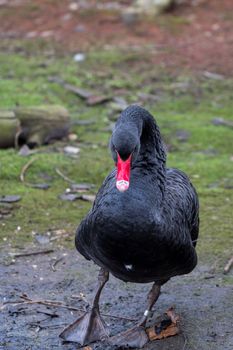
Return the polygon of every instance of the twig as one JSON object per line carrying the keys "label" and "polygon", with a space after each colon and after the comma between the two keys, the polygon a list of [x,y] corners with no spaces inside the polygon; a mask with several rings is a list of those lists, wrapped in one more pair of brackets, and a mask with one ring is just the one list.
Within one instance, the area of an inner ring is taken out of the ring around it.
{"label": "twig", "polygon": [[[39,323],[40,321],[39,322],[35,322],[27,324],[30,325],[32,327],[38,327],[42,330],[43,329],[52,328],[56,328],[54,329],[58,328],[63,327],[67,325],[67,323],[54,324],[50,324],[42,325]],[[46,320],[41,320],[44,321]]]}
{"label": "twig", "polygon": [[[23,167],[20,174],[20,178],[21,182],[25,183],[25,178],[26,172],[28,169],[32,164],[34,162],[38,159],[37,158],[33,158],[29,160]],[[27,182],[26,184],[28,184]]]}
{"label": "twig", "polygon": [[185,350],[186,348],[186,346],[188,342],[187,338],[184,333],[182,333],[184,341],[184,344],[182,350]]}
{"label": "twig", "polygon": [[[28,305],[37,304],[54,307],[59,307],[67,309],[73,311],[84,312],[86,311],[82,308],[78,308],[66,305],[61,302],[57,301],[47,300],[43,300],[37,299],[39,300],[33,300],[29,298],[25,295],[21,295],[20,298],[24,300],[20,301],[14,302],[4,302],[0,308],[0,310],[4,309],[5,308],[7,304],[11,304],[13,306],[23,305],[28,304]],[[120,316],[113,315],[107,314],[101,314],[102,316],[119,319],[130,321],[132,322],[137,321],[136,319],[132,319]]]}
{"label": "twig", "polygon": [[229,272],[233,264],[233,255],[228,261],[224,268],[224,269],[223,273],[226,274]]}
{"label": "twig", "polygon": [[25,181],[25,179],[26,173],[28,169],[37,158],[32,158],[29,162],[24,165],[22,169],[20,174],[20,178],[21,182],[22,182],[27,186],[34,188],[42,189],[45,190],[49,188],[50,186],[49,184],[43,183],[39,183],[35,184]]}
{"label": "twig", "polygon": [[61,261],[65,258],[62,257],[54,261],[51,265],[52,270],[55,272],[56,270],[55,266]]}
{"label": "twig", "polygon": [[69,183],[73,184],[76,182],[72,180],[65,175],[57,168],[55,170],[57,174],[61,177],[66,181]]}
{"label": "twig", "polygon": [[20,253],[16,254],[12,254],[13,258],[21,257],[30,256],[38,255],[42,254],[46,254],[53,253],[54,251],[53,249],[49,249],[47,250],[40,251],[30,252]]}
{"label": "twig", "polygon": [[16,132],[14,142],[15,149],[19,149],[19,137],[22,132],[21,128]]}

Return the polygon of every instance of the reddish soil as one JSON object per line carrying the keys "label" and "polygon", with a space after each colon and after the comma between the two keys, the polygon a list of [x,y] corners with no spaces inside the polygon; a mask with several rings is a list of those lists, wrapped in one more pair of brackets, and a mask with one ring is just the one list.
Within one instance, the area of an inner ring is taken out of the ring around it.
{"label": "reddish soil", "polygon": [[230,75],[233,71],[233,28],[232,24],[233,16],[233,0],[187,0],[184,4],[177,7],[171,12],[154,19],[149,19],[145,17],[130,24],[126,24],[122,19],[122,12],[132,1],[74,1],[36,0],[32,1],[24,0],[0,1],[0,38],[25,38],[29,40],[34,40],[39,37],[55,40],[67,52],[77,52],[106,47],[138,48],[144,51],[150,50],[152,62],[169,68],[176,67],[198,70],[204,70]]}

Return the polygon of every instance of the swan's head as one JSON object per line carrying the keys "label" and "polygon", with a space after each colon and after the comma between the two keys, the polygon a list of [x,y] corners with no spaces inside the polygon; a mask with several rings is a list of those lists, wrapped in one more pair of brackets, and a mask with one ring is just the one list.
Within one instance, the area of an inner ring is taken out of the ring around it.
{"label": "swan's head", "polygon": [[137,157],[139,153],[140,147],[140,139],[138,131],[136,127],[130,123],[123,125],[121,124],[117,125],[115,129],[111,138],[110,145],[112,156],[117,168],[116,186],[119,191],[122,192],[126,191],[129,187],[130,183],[130,174],[131,168]]}

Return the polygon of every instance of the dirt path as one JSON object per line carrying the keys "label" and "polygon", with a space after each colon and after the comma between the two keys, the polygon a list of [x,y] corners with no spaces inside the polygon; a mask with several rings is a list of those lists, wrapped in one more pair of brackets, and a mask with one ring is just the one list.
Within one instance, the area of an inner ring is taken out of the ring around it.
{"label": "dirt path", "polygon": [[[166,284],[156,306],[155,318],[171,306],[175,305],[176,311],[180,314],[182,333],[178,336],[148,344],[144,349],[177,350],[208,350],[229,350],[233,348],[232,322],[232,288],[224,283],[222,274],[211,275],[209,266],[199,266],[191,275],[175,278]],[[61,250],[47,255],[17,258],[15,263],[5,266],[5,257],[0,267],[0,278],[1,282],[0,295],[1,301],[11,301],[20,300],[19,296],[25,293],[32,299],[47,299],[61,301],[75,307],[85,308],[85,297],[90,301],[97,275],[97,267],[86,261],[74,251]],[[62,344],[58,336],[59,332],[80,314],[61,308],[48,307],[41,305],[22,305],[15,307],[9,304],[0,314],[0,349],[13,350],[43,350],[48,349],[71,350],[78,349],[76,344]],[[122,316],[135,319],[139,318],[145,307],[145,297],[150,285],[127,284],[111,278],[104,290],[101,300],[101,307],[102,313]],[[111,330],[112,335],[124,329],[129,328],[132,322],[104,317]],[[103,344],[94,344],[92,349],[114,349]]]}

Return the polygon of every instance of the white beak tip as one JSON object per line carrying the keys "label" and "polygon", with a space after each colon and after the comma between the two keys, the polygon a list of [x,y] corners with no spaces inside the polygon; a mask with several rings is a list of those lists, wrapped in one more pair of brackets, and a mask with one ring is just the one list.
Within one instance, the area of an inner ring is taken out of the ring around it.
{"label": "white beak tip", "polygon": [[120,180],[116,182],[116,186],[119,191],[121,192],[125,192],[129,187],[129,181],[124,180]]}

